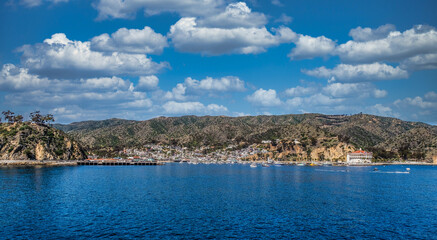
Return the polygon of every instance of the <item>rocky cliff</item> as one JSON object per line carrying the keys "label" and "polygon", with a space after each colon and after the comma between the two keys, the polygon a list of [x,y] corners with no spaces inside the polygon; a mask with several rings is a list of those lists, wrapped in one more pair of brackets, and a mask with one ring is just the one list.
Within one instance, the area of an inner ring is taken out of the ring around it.
{"label": "rocky cliff", "polygon": [[265,160],[269,159],[280,160],[289,160],[296,161],[309,160],[322,161],[326,160],[331,161],[345,161],[347,153],[355,151],[355,147],[349,144],[338,141],[338,138],[334,137],[329,138],[321,138],[311,142],[307,143],[296,140],[279,140],[268,143],[260,143],[252,147],[258,149],[263,149],[262,153],[253,154],[248,156],[246,160]]}
{"label": "rocky cliff", "polygon": [[13,124],[5,123],[0,124],[0,160],[78,160],[86,158],[86,154],[83,148],[76,142],[72,140],[63,132],[54,128],[43,125],[40,125],[32,123],[15,123]]}

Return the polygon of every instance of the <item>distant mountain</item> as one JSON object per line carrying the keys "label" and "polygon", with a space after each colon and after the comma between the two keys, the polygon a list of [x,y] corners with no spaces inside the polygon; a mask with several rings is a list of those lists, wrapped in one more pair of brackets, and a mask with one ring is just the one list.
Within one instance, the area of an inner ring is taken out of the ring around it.
{"label": "distant mountain", "polygon": [[57,129],[47,126],[24,122],[26,123],[15,123],[11,124],[7,123],[0,123],[0,159],[3,160],[77,160],[84,159],[87,157],[84,149],[75,141],[71,140],[69,136],[63,132]]}
{"label": "distant mountain", "polygon": [[258,143],[264,140],[286,139],[290,140],[297,139],[309,148],[320,139],[334,138],[338,141],[355,147],[373,151],[377,156],[386,157],[396,157],[422,159],[430,157],[437,154],[437,127],[418,122],[408,122],[393,118],[362,114],[349,116],[345,115],[300,114],[296,115],[251,116],[241,117],[205,116],[161,117],[144,121],[133,121],[118,119],[112,119],[101,121],[88,121],[64,125],[58,124],[53,126],[64,131],[70,136],[79,141],[92,151],[117,151],[127,147],[139,147],[149,143],[157,143],[169,145],[178,145],[193,148],[203,146],[225,147],[231,144],[247,144]]}
{"label": "distant mountain", "polygon": [[114,118],[105,120],[97,121],[90,121],[74,122],[70,124],[66,125],[62,124],[53,124],[53,128],[54,127],[65,132],[74,131],[79,131],[83,130],[84,131],[98,129],[98,128],[111,127],[137,122],[138,121],[131,120],[127,120],[121,119]]}

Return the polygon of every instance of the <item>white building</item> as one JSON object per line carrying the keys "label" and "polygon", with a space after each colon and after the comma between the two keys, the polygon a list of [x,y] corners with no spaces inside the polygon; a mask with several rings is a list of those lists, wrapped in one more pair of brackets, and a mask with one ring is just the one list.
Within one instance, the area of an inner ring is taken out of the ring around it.
{"label": "white building", "polygon": [[373,157],[373,153],[364,151],[360,149],[360,150],[350,153],[347,154],[347,163],[352,165],[357,164],[366,164],[371,163]]}

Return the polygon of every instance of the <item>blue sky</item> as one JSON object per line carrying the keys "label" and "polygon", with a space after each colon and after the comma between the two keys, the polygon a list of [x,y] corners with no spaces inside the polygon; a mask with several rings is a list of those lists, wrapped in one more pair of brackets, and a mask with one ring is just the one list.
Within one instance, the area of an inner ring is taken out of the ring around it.
{"label": "blue sky", "polygon": [[35,110],[54,114],[57,121],[65,123],[93,119],[121,118],[143,120],[159,116],[202,115],[226,115],[231,116],[317,112],[327,114],[352,114],[361,112],[437,124],[437,18],[435,14],[436,1],[319,1],[251,0],[247,1],[205,0],[8,0],[0,5],[0,106],[2,110],[10,109],[23,115]]}

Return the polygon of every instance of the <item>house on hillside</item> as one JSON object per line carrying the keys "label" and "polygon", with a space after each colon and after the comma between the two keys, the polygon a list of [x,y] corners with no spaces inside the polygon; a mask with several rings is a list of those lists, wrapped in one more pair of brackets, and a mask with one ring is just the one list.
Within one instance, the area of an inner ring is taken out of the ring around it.
{"label": "house on hillside", "polygon": [[368,152],[364,151],[360,148],[360,150],[350,153],[347,154],[347,164],[353,165],[360,164],[368,164],[372,162],[373,154],[372,152]]}

